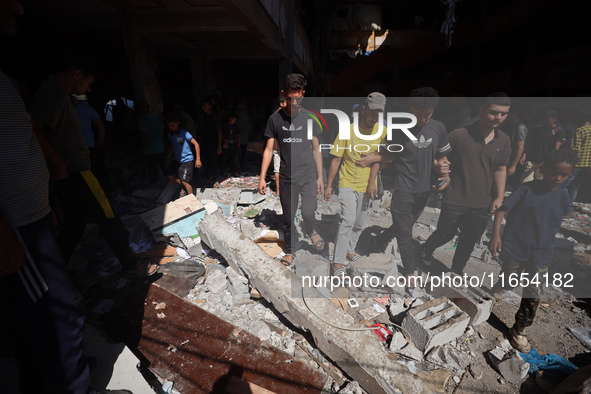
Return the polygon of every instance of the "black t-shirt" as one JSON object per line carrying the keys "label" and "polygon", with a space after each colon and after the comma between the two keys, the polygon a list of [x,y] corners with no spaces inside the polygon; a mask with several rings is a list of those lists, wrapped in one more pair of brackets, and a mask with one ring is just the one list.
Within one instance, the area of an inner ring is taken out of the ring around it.
{"label": "black t-shirt", "polygon": [[393,162],[388,168],[393,168],[394,184],[394,189],[410,193],[417,193],[429,191],[431,187],[431,172],[434,160],[436,156],[445,156],[451,153],[451,147],[448,141],[448,136],[444,124],[436,120],[431,119],[423,128],[416,126],[409,130],[419,141],[411,141],[402,131],[398,130],[393,131],[392,141],[387,141],[388,144],[398,144],[403,146],[403,150],[399,153],[397,153]]}
{"label": "black t-shirt", "polygon": [[217,149],[218,139],[218,135],[217,131],[220,127],[219,119],[215,115],[211,114],[203,114],[202,121],[202,127],[201,144],[203,149]]}
{"label": "black t-shirt", "polygon": [[231,125],[227,123],[222,126],[222,136],[229,146],[237,146],[238,144],[238,136],[240,135],[240,131],[237,125],[236,124],[232,125]]}
{"label": "black t-shirt", "polygon": [[565,131],[562,127],[557,126],[550,128],[543,126],[535,129],[529,134],[530,138],[528,138],[526,143],[527,145],[526,158],[527,160],[537,164],[541,163],[547,153],[555,149],[556,142],[562,142],[566,140],[566,135]]}
{"label": "black t-shirt", "polygon": [[294,181],[301,181],[311,176],[316,177],[317,173],[312,150],[312,141],[308,137],[308,119],[312,120],[312,135],[318,135],[321,131],[318,125],[311,115],[311,112],[303,108],[295,117],[288,116],[283,110],[274,113],[268,119],[264,135],[268,138],[273,138],[279,143],[280,159],[280,178]]}

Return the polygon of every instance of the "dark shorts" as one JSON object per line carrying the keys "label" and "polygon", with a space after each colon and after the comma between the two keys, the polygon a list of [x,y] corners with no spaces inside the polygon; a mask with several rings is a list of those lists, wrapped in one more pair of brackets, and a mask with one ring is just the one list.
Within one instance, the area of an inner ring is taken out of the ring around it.
{"label": "dark shorts", "polygon": [[194,166],[193,162],[178,163],[175,159],[174,161],[170,161],[168,168],[166,170],[166,176],[176,176],[180,180],[186,182],[190,182],[192,179]]}

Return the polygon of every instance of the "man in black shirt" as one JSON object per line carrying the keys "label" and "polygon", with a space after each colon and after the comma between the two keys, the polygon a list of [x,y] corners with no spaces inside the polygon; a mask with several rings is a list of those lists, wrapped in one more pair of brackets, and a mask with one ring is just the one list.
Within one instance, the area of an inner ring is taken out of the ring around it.
{"label": "man in black shirt", "polygon": [[266,194],[266,185],[265,176],[272,159],[275,140],[279,143],[280,161],[280,196],[284,220],[283,229],[286,246],[285,251],[285,257],[280,261],[285,265],[290,266],[293,258],[292,254],[297,248],[297,232],[292,229],[298,204],[298,196],[302,197],[301,209],[303,220],[303,233],[309,236],[315,248],[319,250],[324,249],[324,242],[315,229],[315,213],[317,206],[316,194],[322,194],[324,187],[322,168],[322,159],[318,137],[320,130],[313,121],[312,139],[308,140],[308,121],[311,117],[309,111],[300,106],[305,92],[306,81],[303,75],[294,73],[287,76],[284,89],[281,93],[286,99],[286,107],[276,112],[269,117],[265,131],[265,135],[268,139],[264,150],[258,189],[260,194]]}

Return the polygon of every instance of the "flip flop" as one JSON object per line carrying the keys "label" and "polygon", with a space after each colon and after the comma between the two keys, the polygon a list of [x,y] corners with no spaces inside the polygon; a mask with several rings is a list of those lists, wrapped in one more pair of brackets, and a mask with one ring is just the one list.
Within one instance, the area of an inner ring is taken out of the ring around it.
{"label": "flip flop", "polygon": [[293,254],[286,254],[280,261],[284,266],[289,267],[290,267],[295,257]]}
{"label": "flip flop", "polygon": [[[331,271],[331,276],[341,277],[342,279],[349,278],[350,278],[347,272],[348,265],[330,263],[332,264],[330,265]],[[335,270],[335,265],[340,265],[341,267],[336,269]]]}
{"label": "flip flop", "polygon": [[314,232],[311,236],[310,234],[310,239],[313,244],[315,249],[320,251],[324,250],[325,243],[321,236],[315,231]]}
{"label": "flip flop", "polygon": [[346,259],[352,262],[358,261],[363,258],[362,257],[362,256],[356,253],[352,256],[354,257],[350,257],[347,255]]}

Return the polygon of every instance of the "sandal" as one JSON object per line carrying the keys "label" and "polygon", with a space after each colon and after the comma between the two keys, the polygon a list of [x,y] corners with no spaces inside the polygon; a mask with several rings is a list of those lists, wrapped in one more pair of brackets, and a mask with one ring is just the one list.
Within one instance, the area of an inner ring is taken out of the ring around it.
{"label": "sandal", "polygon": [[321,236],[315,231],[310,235],[310,239],[313,244],[315,248],[315,249],[320,251],[324,250],[325,243]]}
{"label": "sandal", "polygon": [[[330,267],[331,271],[331,276],[340,277],[344,280],[347,278],[350,278],[347,272],[348,265],[331,263]],[[340,266],[339,269],[335,267]]]}
{"label": "sandal", "polygon": [[287,254],[280,260],[281,264],[282,264],[287,267],[290,267],[292,263],[294,258],[295,258],[294,254]]}
{"label": "sandal", "polygon": [[346,257],[348,261],[354,262],[358,261],[362,259],[362,256],[354,252],[353,257],[349,257],[349,255],[348,253]]}

